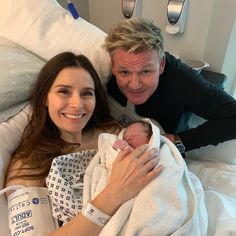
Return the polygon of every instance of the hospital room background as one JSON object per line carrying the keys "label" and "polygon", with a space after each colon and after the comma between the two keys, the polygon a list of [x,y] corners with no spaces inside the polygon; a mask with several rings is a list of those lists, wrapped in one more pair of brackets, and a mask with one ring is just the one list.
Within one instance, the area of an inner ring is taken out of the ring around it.
{"label": "hospital room background", "polygon": [[[103,83],[110,73],[110,59],[107,53],[101,46],[104,42],[105,34],[113,24],[125,19],[123,2],[137,2],[131,17],[141,16],[152,20],[161,28],[164,39],[165,50],[171,53],[199,71],[207,79],[236,98],[236,0],[133,0],[71,0],[80,16],[78,20],[73,19],[69,12],[65,10],[69,1],[65,0],[5,0],[1,0],[0,11],[0,120],[0,192],[4,187],[4,177],[13,152],[21,140],[23,130],[27,123],[31,109],[28,104],[28,92],[31,85],[36,80],[39,70],[49,58],[61,51],[72,51],[76,53],[86,55],[94,65]],[[207,228],[207,236],[236,236],[236,138],[216,145],[210,145],[186,152],[185,162],[190,174],[199,178],[199,187],[193,192],[200,196],[206,207],[206,214],[202,218]],[[177,3],[188,2],[188,7],[184,9],[185,17],[183,23],[182,33],[171,31],[167,19],[168,3],[172,2]],[[8,218],[9,214],[7,200],[3,193],[0,197],[0,236],[9,236]],[[192,125],[197,125],[199,117],[194,117]],[[191,207],[197,207],[192,203]]]}
{"label": "hospital room background", "polygon": [[[222,87],[229,93],[236,98],[236,22],[236,0],[207,0],[189,1],[184,32],[180,34],[170,34],[166,32],[167,17],[167,6],[168,0],[137,0],[128,2],[133,2],[140,5],[131,17],[141,16],[153,20],[162,30],[165,41],[165,49],[180,58],[187,60],[194,60],[207,62],[210,66],[204,70],[216,72],[221,74],[215,74],[207,73],[206,76],[212,82]],[[80,16],[107,33],[111,25],[125,18],[122,9],[122,0],[98,0],[72,0]],[[65,9],[67,5],[67,0],[57,0]]]}

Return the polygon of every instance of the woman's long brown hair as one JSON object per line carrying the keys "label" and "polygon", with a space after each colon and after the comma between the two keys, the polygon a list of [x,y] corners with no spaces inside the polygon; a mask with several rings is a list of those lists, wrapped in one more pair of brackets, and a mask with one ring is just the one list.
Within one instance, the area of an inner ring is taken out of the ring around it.
{"label": "woman's long brown hair", "polygon": [[46,102],[49,91],[59,72],[65,68],[71,67],[82,68],[86,70],[91,76],[95,85],[95,89],[96,105],[92,116],[84,129],[84,130],[88,130],[92,128],[99,128],[103,129],[114,127],[119,128],[117,124],[110,115],[106,94],[102,86],[98,75],[91,63],[84,55],[75,55],[69,52],[65,52],[60,54],[59,54],[46,63],[39,74],[38,79],[33,87],[30,102],[32,109],[32,117],[23,134],[22,141],[14,153],[12,159],[12,161],[22,160],[22,164],[24,165],[24,170],[31,170],[29,174],[20,174],[14,177],[10,177],[7,181],[13,178],[38,179],[43,179],[48,175],[53,158],[57,156],[72,152],[76,144],[69,144],[61,139],[59,131],[50,118],[46,105]]}

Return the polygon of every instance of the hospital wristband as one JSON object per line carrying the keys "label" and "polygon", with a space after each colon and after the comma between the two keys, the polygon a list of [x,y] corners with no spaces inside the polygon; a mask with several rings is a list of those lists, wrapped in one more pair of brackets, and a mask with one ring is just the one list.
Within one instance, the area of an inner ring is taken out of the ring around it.
{"label": "hospital wristband", "polygon": [[102,227],[108,222],[111,217],[112,216],[110,216],[98,209],[90,203],[86,203],[84,207],[82,209],[81,213],[87,218],[97,225]]}

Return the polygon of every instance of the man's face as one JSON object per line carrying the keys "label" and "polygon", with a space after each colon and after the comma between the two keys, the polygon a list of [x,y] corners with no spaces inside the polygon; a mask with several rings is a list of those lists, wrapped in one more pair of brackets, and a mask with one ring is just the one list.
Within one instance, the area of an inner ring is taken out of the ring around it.
{"label": "man's face", "polygon": [[136,105],[145,103],[148,99],[154,92],[157,88],[159,83],[159,75],[164,71],[165,60],[160,58],[158,51],[153,49],[148,50],[138,53],[128,53],[121,49],[116,49],[112,54],[112,71],[116,78],[117,83],[121,91],[127,98],[130,102]]}

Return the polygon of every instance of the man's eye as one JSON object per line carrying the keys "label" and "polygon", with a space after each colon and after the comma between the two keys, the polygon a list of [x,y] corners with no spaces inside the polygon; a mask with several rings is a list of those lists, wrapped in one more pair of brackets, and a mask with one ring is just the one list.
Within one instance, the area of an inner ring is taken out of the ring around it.
{"label": "man's eye", "polygon": [[140,73],[145,75],[151,73],[153,71],[149,70],[142,70]]}
{"label": "man's eye", "polygon": [[129,71],[119,71],[119,74],[123,76],[126,76],[130,74]]}

